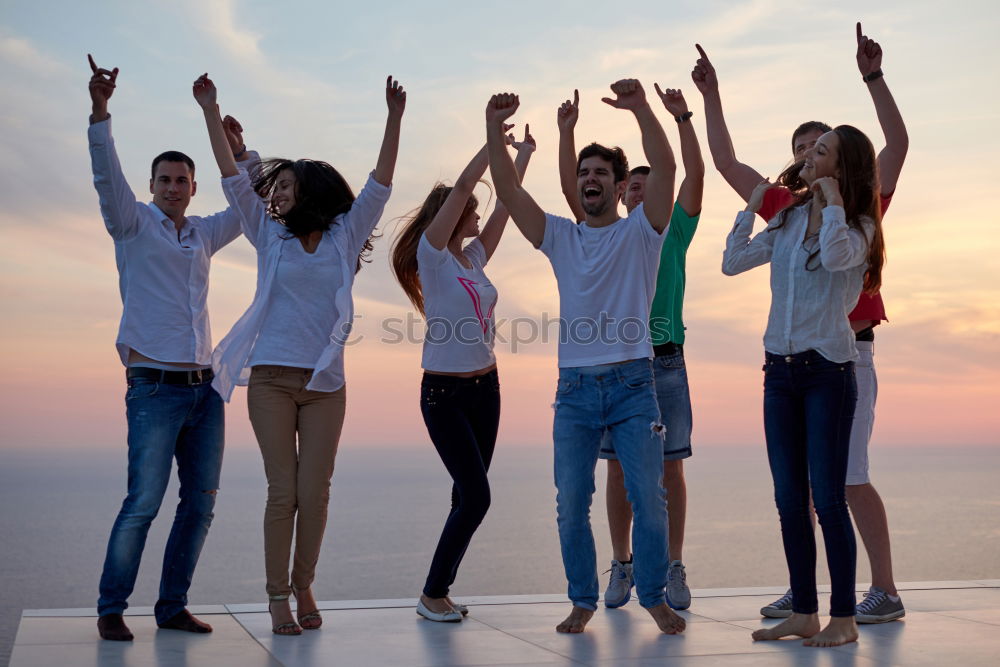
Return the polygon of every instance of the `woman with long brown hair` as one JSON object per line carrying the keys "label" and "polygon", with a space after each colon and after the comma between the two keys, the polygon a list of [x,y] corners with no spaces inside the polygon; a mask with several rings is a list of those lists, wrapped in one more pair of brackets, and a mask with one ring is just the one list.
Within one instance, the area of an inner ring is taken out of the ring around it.
{"label": "woman with long brown hair", "polygon": [[[405,102],[405,90],[389,76],[384,90],[388,113],[377,163],[357,198],[342,175],[328,163],[312,160],[267,160],[252,180],[245,174],[238,173],[219,118],[216,85],[205,75],[195,82],[193,92],[203,111],[228,202],[241,213],[243,233],[258,252],[257,290],[253,302],[213,353],[214,385],[227,402],[236,385],[248,385],[248,412],[262,455],[269,489],[263,523],[266,583],[273,634],[295,635],[321,627],[323,621],[311,590],[326,525],[331,479],[346,408],[344,349],[353,318],[352,290],[355,276],[371,247],[370,240],[391,192]],[[296,617],[292,616],[289,595],[297,597]]]}
{"label": "woman with long brown hair", "polygon": [[[421,409],[431,440],[453,480],[451,509],[442,531],[416,611],[430,621],[459,622],[469,610],[449,599],[449,590],[473,535],[490,507],[490,491],[487,475],[496,442],[500,411],[499,383],[494,352],[494,309],[498,293],[483,271],[499,243],[510,214],[499,201],[481,232],[478,226],[478,201],[472,192],[489,165],[485,146],[476,155],[451,187],[437,183],[418,210],[408,218],[393,247],[392,268],[409,300],[426,319],[422,364]],[[509,140],[517,150],[517,170],[522,177],[536,144],[525,126],[524,141]]]}
{"label": "woman with long brown hair", "polygon": [[[784,209],[750,240],[754,217],[771,185],[767,180],[757,186],[727,239],[722,272],[731,276],[770,262],[772,299],[765,337],[764,422],[768,453],[792,593],[792,614],[779,625],[753,632],[754,640],[776,639],[792,635],[804,637],[808,646],[835,646],[857,640],[855,609],[856,544],[845,496],[849,443],[857,395],[855,365],[858,355],[848,316],[863,291],[878,291],[884,254],[875,150],[867,137],[854,127],[842,125],[820,136],[793,174],[783,174],[782,181],[802,179],[797,204]],[[829,625],[820,631],[816,585],[816,548],[809,510],[810,488],[824,538],[832,588]]]}

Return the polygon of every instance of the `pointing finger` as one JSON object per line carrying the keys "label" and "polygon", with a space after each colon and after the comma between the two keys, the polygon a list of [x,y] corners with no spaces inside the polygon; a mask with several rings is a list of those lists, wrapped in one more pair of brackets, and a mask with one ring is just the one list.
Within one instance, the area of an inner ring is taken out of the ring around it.
{"label": "pointing finger", "polygon": [[579,94],[578,89],[574,89],[573,107],[577,107],[579,104]]}
{"label": "pointing finger", "polygon": [[701,57],[707,61],[708,57],[706,53],[700,44],[695,45]]}
{"label": "pointing finger", "polygon": [[856,24],[856,33],[857,41],[860,43],[863,34],[862,32],[862,28],[861,23],[859,20]]}
{"label": "pointing finger", "polygon": [[98,69],[98,68],[91,54],[88,53],[88,57],[89,65],[91,66],[92,70],[93,73],[97,73]]}

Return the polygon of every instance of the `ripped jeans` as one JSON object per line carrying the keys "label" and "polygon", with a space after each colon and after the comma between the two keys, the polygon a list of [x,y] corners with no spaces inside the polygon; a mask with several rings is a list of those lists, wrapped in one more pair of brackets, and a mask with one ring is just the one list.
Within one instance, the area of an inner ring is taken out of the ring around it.
{"label": "ripped jeans", "polygon": [[208,382],[192,385],[173,385],[143,378],[130,378],[126,395],[128,430],[128,491],[110,535],[100,584],[99,615],[122,613],[133,590],[148,531],[160,508],[176,457],[180,484],[179,500],[164,555],[158,600],[154,610],[157,623],[163,623],[185,608],[194,570],[211,524],[222,464],[224,435],[223,400]]}
{"label": "ripped jeans", "polygon": [[595,488],[594,474],[602,437],[605,432],[609,434],[624,472],[626,491],[634,512],[633,544],[635,584],[640,603],[645,609],[665,603],[665,590],[668,561],[667,512],[665,495],[662,486],[663,434],[650,359],[637,359],[625,363],[560,369],[556,398],[553,435],[555,484],[557,488],[557,522],[569,597],[575,606],[596,610],[599,590],[595,544],[590,523],[590,508]]}

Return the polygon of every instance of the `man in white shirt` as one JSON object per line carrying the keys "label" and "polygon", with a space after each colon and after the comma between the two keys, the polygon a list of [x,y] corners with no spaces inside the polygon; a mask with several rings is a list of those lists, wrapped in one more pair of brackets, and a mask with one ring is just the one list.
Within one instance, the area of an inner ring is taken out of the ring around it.
{"label": "man in white shirt", "polygon": [[638,81],[626,78],[610,86],[616,97],[603,99],[608,105],[633,112],[640,127],[644,151],[650,166],[644,202],[621,219],[616,208],[626,185],[628,170],[622,151],[592,144],[579,153],[576,182],[586,218],[582,224],[545,213],[521,186],[504,144],[503,123],[518,108],[518,98],[511,94],[495,94],[486,108],[487,136],[491,173],[499,198],[524,236],[549,257],[558,283],[560,298],[559,376],[553,433],[559,535],[573,611],[555,630],[562,632],[582,632],[596,609],[599,596],[594,539],[588,519],[594,488],[594,472],[603,433],[609,433],[619,456],[635,518],[633,535],[635,583],[641,606],[648,610],[662,631],[671,635],[683,631],[686,623],[666,605],[667,541],[666,505],[661,480],[663,430],[654,389],[648,321],[662,244],[671,216],[676,165],[665,134],[653,112]]}
{"label": "man in white shirt", "polygon": [[[139,204],[124,177],[111,134],[107,103],[115,88],[118,69],[101,69],[90,58],[92,111],[88,133],[94,181],[107,231],[114,240],[120,291],[124,307],[116,344],[122,362],[127,368],[128,492],[111,532],[100,585],[98,630],[103,639],[125,641],[134,639],[122,617],[134,585],[148,530],[160,507],[176,456],[180,483],[180,500],[166,548],[155,616],[159,627],[201,633],[212,632],[211,626],[195,618],[186,609],[188,588],[212,518],[221,467],[224,436],[223,402],[211,385],[211,339],[206,304],[210,256],[240,235],[239,213],[231,209],[205,218],[184,216],[196,189],[193,161],[181,152],[169,151],[154,158],[150,182],[151,204]],[[242,159],[247,157],[238,122],[229,118],[230,143]]]}

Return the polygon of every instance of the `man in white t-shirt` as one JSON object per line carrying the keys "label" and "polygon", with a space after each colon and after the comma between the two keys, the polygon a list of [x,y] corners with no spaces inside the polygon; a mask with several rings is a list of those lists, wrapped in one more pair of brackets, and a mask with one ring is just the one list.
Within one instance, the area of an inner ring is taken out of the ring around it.
{"label": "man in white t-shirt", "polygon": [[491,173],[499,198],[524,236],[548,257],[556,275],[560,297],[559,377],[553,431],[558,527],[572,613],[555,629],[560,632],[582,632],[596,609],[599,596],[595,546],[588,516],[594,490],[594,473],[602,435],[609,432],[624,471],[625,483],[635,516],[633,539],[635,583],[641,606],[647,609],[665,634],[681,633],[686,623],[665,604],[667,560],[666,504],[661,479],[663,429],[654,391],[648,321],[661,248],[673,207],[676,164],[665,134],[636,79],[624,79],[611,85],[615,98],[602,98],[611,106],[633,112],[640,127],[643,146],[650,168],[644,202],[622,219],[616,209],[626,184],[628,168],[622,151],[592,144],[579,153],[576,182],[586,218],[583,224],[545,213],[522,187],[505,147],[503,124],[520,105],[516,94],[493,95],[486,109],[487,137]]}

